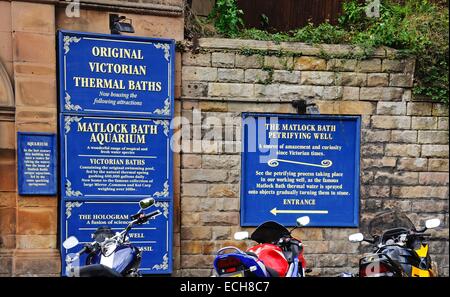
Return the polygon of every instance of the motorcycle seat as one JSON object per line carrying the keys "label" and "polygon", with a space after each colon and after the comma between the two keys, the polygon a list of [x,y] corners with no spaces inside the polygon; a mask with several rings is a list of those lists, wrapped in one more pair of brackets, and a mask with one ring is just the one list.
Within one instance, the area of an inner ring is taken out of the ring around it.
{"label": "motorcycle seat", "polygon": [[279,275],[277,271],[267,266],[266,267],[265,266],[266,270],[271,277],[279,277]]}

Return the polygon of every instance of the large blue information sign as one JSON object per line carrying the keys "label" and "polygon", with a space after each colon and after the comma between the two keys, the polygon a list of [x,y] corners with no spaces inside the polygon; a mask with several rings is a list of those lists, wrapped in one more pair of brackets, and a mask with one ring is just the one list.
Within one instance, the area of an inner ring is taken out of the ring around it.
{"label": "large blue information sign", "polygon": [[288,226],[294,226],[298,217],[306,215],[311,219],[309,226],[322,226],[357,227],[359,220],[359,182],[360,116],[309,116],[269,114],[243,114],[243,139],[241,197],[241,226],[254,226],[268,220],[273,220]]}
{"label": "large blue information sign", "polygon": [[59,88],[60,108],[62,112],[93,113],[102,112],[124,116],[131,115],[156,116],[170,116],[173,107],[172,100],[174,89],[173,76],[174,62],[174,51],[173,40],[156,39],[96,34],[59,31],[59,67],[60,75]]}
{"label": "large blue information sign", "polygon": [[[151,196],[157,201],[148,211],[160,210],[161,214],[146,224],[131,229],[130,240],[143,251],[142,262],[140,270],[142,274],[166,274],[172,272],[173,205],[171,135],[170,122],[173,117],[174,97],[174,40],[61,31],[58,36],[59,52],[59,125],[61,205],[61,241],[74,234],[81,242],[92,242],[92,235],[98,227],[109,226],[116,232],[123,229],[139,209],[138,200]],[[63,274],[65,270],[64,257],[68,251],[61,247]]]}
{"label": "large blue information sign", "polygon": [[18,146],[18,189],[19,195],[57,195],[56,170],[56,135],[47,133],[18,132],[17,136]]}

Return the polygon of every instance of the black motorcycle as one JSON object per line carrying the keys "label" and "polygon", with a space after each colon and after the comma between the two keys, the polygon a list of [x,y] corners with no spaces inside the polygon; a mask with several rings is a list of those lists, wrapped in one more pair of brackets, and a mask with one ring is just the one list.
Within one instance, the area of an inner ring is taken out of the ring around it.
{"label": "black motorcycle", "polygon": [[429,246],[426,239],[430,234],[425,233],[428,229],[437,228],[440,224],[440,219],[430,219],[425,222],[425,227],[417,230],[414,225],[405,214],[390,211],[380,214],[374,217],[369,224],[368,230],[371,238],[367,238],[361,233],[351,234],[348,239],[352,242],[360,242],[364,241],[370,243],[373,248],[373,252],[364,256],[359,262],[359,277],[430,277],[437,276],[437,272],[429,254]]}

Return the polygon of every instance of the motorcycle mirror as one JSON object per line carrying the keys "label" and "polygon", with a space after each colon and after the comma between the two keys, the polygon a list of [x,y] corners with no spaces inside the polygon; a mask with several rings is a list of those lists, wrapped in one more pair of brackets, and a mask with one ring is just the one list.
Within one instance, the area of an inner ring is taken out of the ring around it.
{"label": "motorcycle mirror", "polygon": [[249,238],[249,233],[246,231],[239,231],[241,232],[236,232],[234,235],[234,239],[237,240],[243,240]]}
{"label": "motorcycle mirror", "polygon": [[296,223],[297,221],[297,225],[301,227],[301,226],[305,226],[309,224],[310,223],[310,219],[309,216],[305,216],[297,218]]}
{"label": "motorcycle mirror", "polygon": [[154,204],[155,203],[155,199],[153,198],[147,198],[140,200],[139,203],[141,209],[144,210],[148,208]]}
{"label": "motorcycle mirror", "polygon": [[364,235],[361,233],[356,233],[349,236],[349,241],[352,242],[362,242],[364,239]]}
{"label": "motorcycle mirror", "polygon": [[427,229],[432,229],[438,227],[440,224],[440,219],[436,219],[438,218],[434,219],[430,219],[425,222],[425,225]]}
{"label": "motorcycle mirror", "polygon": [[69,236],[63,243],[63,247],[66,249],[70,249],[74,247],[79,243],[78,239],[74,236]]}

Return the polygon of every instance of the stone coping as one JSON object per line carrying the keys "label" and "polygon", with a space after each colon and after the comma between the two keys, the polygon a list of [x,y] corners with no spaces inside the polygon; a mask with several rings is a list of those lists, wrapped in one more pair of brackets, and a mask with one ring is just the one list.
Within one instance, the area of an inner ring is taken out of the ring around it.
{"label": "stone coping", "polygon": [[[336,56],[357,55],[364,54],[364,50],[360,47],[352,45],[342,44],[319,44],[315,45],[298,42],[280,42],[252,40],[221,38],[199,38],[199,46],[204,49],[231,50],[249,49],[275,51],[284,51],[294,53],[298,53],[307,56],[330,55],[331,57]],[[394,58],[398,51],[392,48],[386,47],[380,47],[374,51],[371,57],[378,58]]]}

